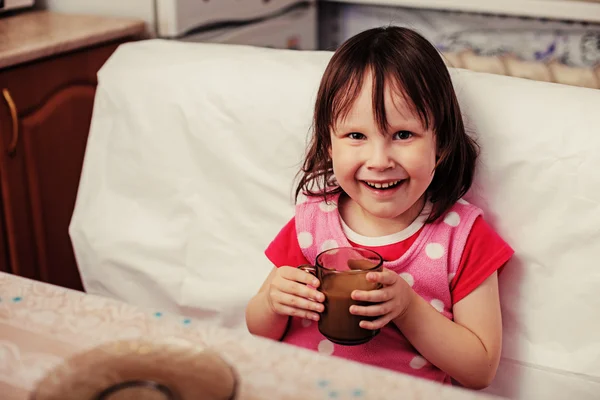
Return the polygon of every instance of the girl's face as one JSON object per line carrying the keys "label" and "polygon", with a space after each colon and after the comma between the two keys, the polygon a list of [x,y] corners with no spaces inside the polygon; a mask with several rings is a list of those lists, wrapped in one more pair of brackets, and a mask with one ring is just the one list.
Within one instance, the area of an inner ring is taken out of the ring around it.
{"label": "girl's face", "polygon": [[421,121],[404,99],[391,85],[386,85],[384,92],[384,101],[389,130],[383,133],[377,123],[373,108],[372,77],[367,73],[360,92],[347,115],[336,123],[331,132],[331,146],[330,150],[335,178],[348,197],[345,205],[341,205],[342,218],[354,229],[352,221],[360,218],[360,224],[372,226],[364,229],[373,234],[387,234],[395,230],[400,230],[409,225],[419,214],[425,202],[425,192],[432,180],[436,159],[436,142],[434,132],[425,128]]}

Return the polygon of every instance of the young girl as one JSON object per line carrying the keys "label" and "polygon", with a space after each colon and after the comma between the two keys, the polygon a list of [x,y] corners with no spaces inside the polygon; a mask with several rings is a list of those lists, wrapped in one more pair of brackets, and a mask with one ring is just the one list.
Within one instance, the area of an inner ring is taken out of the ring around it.
{"label": "young girl", "polygon": [[[442,382],[450,382],[452,378],[468,388],[485,388],[494,378],[500,356],[502,331],[497,278],[497,270],[509,260],[514,252],[482,218],[481,210],[461,199],[472,183],[478,147],[465,131],[458,103],[447,68],[435,48],[417,33],[405,28],[387,27],[368,30],[350,39],[336,51],[325,71],[319,88],[314,114],[314,133],[301,173],[296,193],[296,216],[285,226],[266,250],[266,255],[275,266],[258,293],[249,302],[246,312],[247,326],[251,333],[333,355]],[[374,303],[368,306],[351,306],[350,313],[377,318],[373,321],[361,321],[361,327],[381,330],[380,334],[362,346],[341,346],[328,341],[319,333],[316,322],[323,309],[324,295],[315,289],[320,285],[313,275],[295,268],[299,265],[314,262],[318,252],[340,246],[354,246],[376,250],[385,260],[383,273],[369,273],[366,278],[384,285],[380,290],[352,292],[353,299]]]}

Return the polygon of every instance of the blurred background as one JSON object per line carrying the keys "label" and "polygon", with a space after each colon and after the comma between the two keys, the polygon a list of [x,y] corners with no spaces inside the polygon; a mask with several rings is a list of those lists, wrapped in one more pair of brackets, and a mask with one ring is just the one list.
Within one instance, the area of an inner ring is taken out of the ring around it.
{"label": "blurred background", "polygon": [[341,1],[309,0],[21,0],[0,0],[5,10],[27,7],[65,13],[128,17],[143,19],[149,36],[176,40],[242,44],[303,50],[333,50],[343,41],[362,30],[375,26],[391,24],[410,27],[420,32],[437,46],[445,55],[449,65],[480,71],[595,88],[600,88],[600,0],[345,0]]}
{"label": "blurred background", "polygon": [[60,12],[143,18],[150,36],[177,40],[243,44],[304,50],[333,50],[342,42],[351,36],[370,27],[390,24],[410,27],[422,33],[442,51],[450,65],[480,71],[596,88],[600,88],[600,1],[546,0],[348,0],[341,1],[291,0],[4,0],[4,2],[30,2],[36,8]]}
{"label": "blurred background", "polygon": [[240,44],[304,51],[333,50],[352,35],[371,27],[391,24],[413,28],[430,40],[442,53],[449,66],[523,78],[600,89],[600,0],[233,0],[0,0],[0,205],[0,270],[74,289],[83,289],[68,233],[68,228],[75,202],[94,105],[98,71],[121,44],[149,38],[176,41]]}

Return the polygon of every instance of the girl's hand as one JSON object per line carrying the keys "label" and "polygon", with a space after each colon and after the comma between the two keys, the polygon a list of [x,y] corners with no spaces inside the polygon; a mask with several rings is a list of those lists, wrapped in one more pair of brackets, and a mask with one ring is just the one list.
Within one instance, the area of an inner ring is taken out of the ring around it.
{"label": "girl's hand", "polygon": [[323,294],[314,289],[319,286],[320,282],[314,276],[309,273],[293,267],[284,266],[277,269],[268,289],[267,297],[269,305],[272,311],[277,314],[298,317],[318,321],[320,312],[324,310],[323,302],[325,298]]}
{"label": "girl's hand", "polygon": [[369,291],[354,290],[352,294],[352,299],[362,301],[377,303],[377,304],[366,306],[358,306],[354,305],[350,307],[350,312],[355,315],[375,317],[380,317],[372,321],[361,321],[360,326],[365,329],[375,330],[383,327],[391,321],[404,314],[408,308],[415,293],[408,283],[397,274],[388,269],[384,268],[382,272],[369,272],[366,277],[368,281],[382,283],[383,288]]}

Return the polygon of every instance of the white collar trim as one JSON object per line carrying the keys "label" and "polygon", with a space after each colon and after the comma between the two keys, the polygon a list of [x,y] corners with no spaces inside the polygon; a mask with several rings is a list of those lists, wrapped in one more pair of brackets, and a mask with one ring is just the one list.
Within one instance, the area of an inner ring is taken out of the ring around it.
{"label": "white collar trim", "polygon": [[350,228],[343,220],[340,215],[341,225],[343,232],[348,239],[349,240],[359,245],[373,247],[385,246],[397,243],[407,239],[416,233],[423,227],[431,209],[429,202],[418,217],[406,228],[398,232],[388,235],[376,237],[370,237],[361,235]]}

